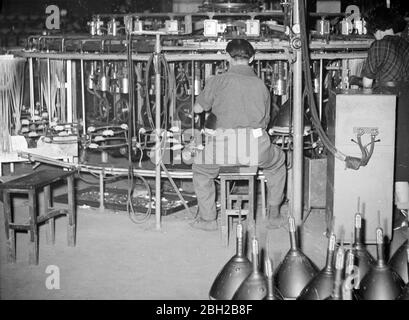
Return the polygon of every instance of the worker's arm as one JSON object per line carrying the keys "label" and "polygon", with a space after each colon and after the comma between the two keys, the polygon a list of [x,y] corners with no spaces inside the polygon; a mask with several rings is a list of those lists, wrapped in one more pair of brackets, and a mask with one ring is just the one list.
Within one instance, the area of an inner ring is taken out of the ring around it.
{"label": "worker's arm", "polygon": [[205,86],[198,96],[197,95],[196,101],[193,107],[193,111],[196,113],[201,113],[204,111],[209,111],[213,108],[212,107],[218,87],[214,80],[214,77],[211,77],[206,80],[206,84]]}
{"label": "worker's arm", "polygon": [[362,79],[363,87],[364,88],[372,88],[373,80],[373,79],[368,78],[364,76]]}
{"label": "worker's arm", "polygon": [[201,103],[196,102],[194,105],[194,113],[201,113],[205,110],[204,109],[200,104]]}

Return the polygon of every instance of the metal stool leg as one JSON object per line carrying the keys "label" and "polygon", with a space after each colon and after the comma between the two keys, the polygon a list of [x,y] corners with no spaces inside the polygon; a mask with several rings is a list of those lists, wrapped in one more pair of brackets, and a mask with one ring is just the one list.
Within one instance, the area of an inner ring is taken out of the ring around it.
{"label": "metal stool leg", "polygon": [[260,177],[261,195],[261,208],[262,218],[265,219],[267,214],[266,209],[266,182],[264,177]]}
{"label": "metal stool leg", "polygon": [[10,194],[7,190],[4,190],[3,193],[4,215],[5,221],[5,225],[7,252],[7,261],[10,263],[15,263],[16,261],[16,247],[15,230],[9,227],[9,224],[13,222],[10,201],[11,203],[11,199]]}
{"label": "metal stool leg", "polygon": [[[55,244],[55,219],[51,217],[48,221],[47,225],[46,234],[46,240],[47,244]],[[44,187],[44,206],[43,215],[47,215],[48,212],[50,207],[52,207],[52,203],[51,200],[52,198],[50,185]]]}
{"label": "metal stool leg", "polygon": [[29,264],[33,264],[38,265],[39,255],[39,241],[38,236],[37,213],[37,194],[36,190],[31,190],[28,192],[29,198],[29,205],[28,203],[29,209],[30,226],[29,235],[30,237],[29,242]]}
{"label": "metal stool leg", "polygon": [[74,178],[72,175],[67,178],[68,204],[68,219],[67,234],[67,238],[68,246],[75,246],[76,244],[76,208],[74,198]]}
{"label": "metal stool leg", "polygon": [[249,184],[248,194],[249,200],[249,211],[248,213],[250,220],[251,223],[255,223],[255,212],[254,208],[255,200],[254,202],[255,197],[254,195],[255,191],[254,182],[254,176],[250,176],[248,180]]}
{"label": "metal stool leg", "polygon": [[221,180],[221,220],[220,218],[221,226],[221,236],[223,245],[227,246],[228,244],[228,219],[226,211],[227,198],[226,197],[226,181],[224,177],[222,177]]}

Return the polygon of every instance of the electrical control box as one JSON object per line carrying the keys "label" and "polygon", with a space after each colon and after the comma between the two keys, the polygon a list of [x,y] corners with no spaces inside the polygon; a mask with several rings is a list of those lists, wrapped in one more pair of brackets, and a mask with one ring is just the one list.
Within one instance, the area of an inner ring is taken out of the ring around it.
{"label": "electrical control box", "polygon": [[334,219],[334,230],[338,239],[343,235],[345,242],[349,242],[354,229],[354,217],[358,209],[358,197],[360,202],[360,211],[363,215],[365,224],[363,238],[366,243],[376,243],[376,230],[378,226],[382,227],[386,236],[391,240],[393,225],[393,201],[395,130],[396,96],[387,91],[377,92],[370,90],[343,90],[330,92],[327,114],[327,126],[329,138],[338,150],[345,155],[361,158],[362,152],[358,142],[370,153],[372,143],[374,148],[367,164],[357,170],[346,168],[345,162],[329,154],[327,166],[326,206],[328,225],[333,215]]}
{"label": "electrical control box", "polygon": [[218,33],[218,21],[214,19],[205,19],[204,22],[204,36],[209,37],[217,37]]}
{"label": "electrical control box", "polygon": [[165,23],[165,28],[167,33],[174,34],[178,34],[179,28],[178,20],[166,20]]}
{"label": "electrical control box", "polygon": [[140,32],[143,31],[143,21],[141,20],[135,20],[134,23],[134,31]]}
{"label": "electrical control box", "polygon": [[257,36],[257,38],[260,34],[260,20],[252,19],[250,20],[246,20],[246,35],[249,36]]}

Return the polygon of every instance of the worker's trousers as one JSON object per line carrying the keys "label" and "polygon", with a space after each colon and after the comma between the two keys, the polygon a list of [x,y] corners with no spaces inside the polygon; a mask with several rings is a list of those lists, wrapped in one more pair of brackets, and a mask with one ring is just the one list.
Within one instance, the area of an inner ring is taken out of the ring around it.
{"label": "worker's trousers", "polygon": [[199,216],[203,219],[209,221],[217,219],[216,204],[216,191],[214,179],[218,176],[220,167],[224,165],[231,166],[257,166],[262,169],[267,182],[267,186],[268,194],[267,198],[268,205],[280,205],[283,199],[286,177],[285,153],[275,145],[271,144],[270,139],[266,131],[261,129],[250,129],[218,129],[213,137],[208,137],[204,150],[198,154],[192,167],[193,173],[193,183],[198,202]]}

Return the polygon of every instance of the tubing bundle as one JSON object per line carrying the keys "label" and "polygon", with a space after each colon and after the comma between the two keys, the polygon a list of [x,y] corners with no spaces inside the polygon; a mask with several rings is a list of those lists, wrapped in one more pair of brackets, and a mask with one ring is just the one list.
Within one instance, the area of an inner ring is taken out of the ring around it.
{"label": "tubing bundle", "polygon": [[50,120],[56,117],[63,122],[66,122],[66,103],[65,80],[65,76],[64,61],[60,60],[40,60],[39,70],[40,74],[41,90],[43,94],[43,98],[47,107],[47,111],[49,115]]}
{"label": "tubing bundle", "polygon": [[0,153],[6,153],[11,151],[11,139],[12,129],[13,125],[15,133],[19,131],[21,126],[20,120],[21,110],[23,99],[24,75],[25,60],[20,58],[15,58],[9,55],[0,56],[0,145]]}

